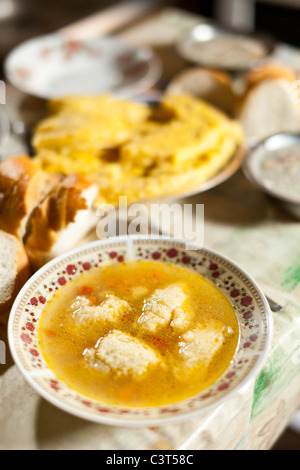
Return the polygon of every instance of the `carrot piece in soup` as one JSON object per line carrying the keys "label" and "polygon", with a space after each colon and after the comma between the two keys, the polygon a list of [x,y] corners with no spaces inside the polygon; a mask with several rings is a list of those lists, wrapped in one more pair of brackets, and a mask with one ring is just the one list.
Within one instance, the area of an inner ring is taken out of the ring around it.
{"label": "carrot piece in soup", "polygon": [[78,291],[78,294],[81,295],[89,296],[89,295],[93,294],[94,290],[94,288],[90,286],[86,285],[84,285],[80,287]]}

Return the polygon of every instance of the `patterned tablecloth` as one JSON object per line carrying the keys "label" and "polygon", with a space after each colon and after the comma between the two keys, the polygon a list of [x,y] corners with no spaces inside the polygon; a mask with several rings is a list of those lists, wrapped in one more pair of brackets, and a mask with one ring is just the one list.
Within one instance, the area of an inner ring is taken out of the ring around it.
{"label": "patterned tablecloth", "polygon": [[[266,364],[255,383],[250,384],[228,402],[206,415],[176,425],[142,429],[128,429],[90,423],[60,411],[41,398],[33,391],[13,364],[7,347],[5,364],[0,364],[0,449],[103,449],[116,450],[149,449],[269,449],[289,421],[300,402],[300,221],[292,218],[280,210],[264,195],[245,179],[244,174],[240,172],[218,187],[205,193],[180,201],[182,203],[204,204],[204,243],[208,248],[212,248],[236,262],[254,278],[266,294],[285,308],[280,312],[274,314],[274,333],[271,351]],[[151,45],[160,52],[164,64],[166,81],[175,70],[182,68],[181,60],[173,61],[167,52],[178,36],[200,20],[197,16],[169,9],[122,33],[127,40]],[[280,44],[275,51],[276,60],[291,64],[300,70],[300,54],[293,48]],[[10,113],[17,119],[24,113],[23,96],[15,90],[7,87],[7,106]],[[15,138],[6,144],[6,152],[11,154],[25,149],[22,141]],[[32,119],[37,108],[27,107],[27,120]],[[5,324],[0,329],[0,339],[7,343]]]}

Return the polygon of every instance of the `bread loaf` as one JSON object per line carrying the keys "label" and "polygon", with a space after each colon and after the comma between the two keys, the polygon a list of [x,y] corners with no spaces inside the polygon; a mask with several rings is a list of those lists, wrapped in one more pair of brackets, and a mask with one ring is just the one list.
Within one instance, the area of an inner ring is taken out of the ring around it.
{"label": "bread loaf", "polygon": [[278,133],[287,132],[300,132],[300,109],[294,93],[293,85],[297,79],[297,75],[287,67],[268,64],[264,67],[250,72],[245,76],[246,91],[241,100],[237,116],[243,127],[246,137],[250,140],[257,141]]}

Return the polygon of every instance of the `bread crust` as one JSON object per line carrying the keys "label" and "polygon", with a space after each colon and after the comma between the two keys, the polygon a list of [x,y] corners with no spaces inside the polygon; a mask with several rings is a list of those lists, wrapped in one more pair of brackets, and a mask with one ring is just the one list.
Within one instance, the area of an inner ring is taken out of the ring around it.
{"label": "bread crust", "polygon": [[0,284],[0,317],[7,316],[12,305],[18,293],[30,276],[31,275],[31,271],[27,254],[21,241],[16,236],[0,230],[0,240],[4,237],[12,243],[15,244],[16,249],[14,253],[12,252],[7,253],[7,256],[14,256],[14,260],[11,260],[14,266],[14,271],[8,279]]}
{"label": "bread crust", "polygon": [[245,81],[246,89],[248,90],[257,85],[261,82],[265,80],[276,79],[282,79],[286,80],[291,83],[292,83],[298,79],[296,72],[290,68],[286,66],[279,64],[274,63],[270,63],[258,68],[257,68],[248,72],[245,77]]}
{"label": "bread crust", "polygon": [[300,109],[298,104],[294,101],[292,90],[288,81],[279,77],[277,78],[266,78],[250,88],[244,96],[239,109],[237,117],[243,126],[246,137],[255,141],[260,140],[275,134],[282,132],[300,132]]}
{"label": "bread crust", "polygon": [[[84,194],[85,190],[91,186],[91,183],[79,175],[75,174],[67,177],[57,185],[53,189],[48,195],[34,210],[29,218],[27,235],[24,240],[24,245],[29,258],[30,263],[33,269],[38,268],[52,257],[52,247],[59,241],[60,235],[69,225],[75,222],[76,216],[79,211],[89,209]],[[84,230],[84,227],[77,227],[77,230]],[[70,240],[70,246],[72,246],[72,240]]]}

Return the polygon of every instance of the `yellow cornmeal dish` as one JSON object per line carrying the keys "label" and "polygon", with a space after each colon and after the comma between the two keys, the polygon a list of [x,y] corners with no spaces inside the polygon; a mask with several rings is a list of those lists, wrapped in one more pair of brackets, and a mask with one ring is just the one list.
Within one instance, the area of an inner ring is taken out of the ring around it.
{"label": "yellow cornmeal dish", "polygon": [[243,140],[243,135],[240,125],[226,116],[210,105],[190,95],[164,96],[159,104],[154,106],[140,102],[119,100],[109,94],[96,97],[67,97],[49,102],[50,115],[38,124],[34,132],[33,143],[36,161],[47,171],[65,174],[79,173],[99,186],[98,204],[105,203],[118,204],[119,196],[127,196],[129,203],[161,196],[174,194],[197,187],[219,172],[230,160]]}
{"label": "yellow cornmeal dish", "polygon": [[141,260],[118,263],[89,270],[60,289],[46,306],[39,323],[39,340],[43,356],[55,375],[73,389],[87,397],[115,405],[151,407],[174,403],[195,395],[215,382],[228,367],[237,347],[239,331],[236,315],[230,303],[219,288],[199,274],[185,267],[158,261]]}

